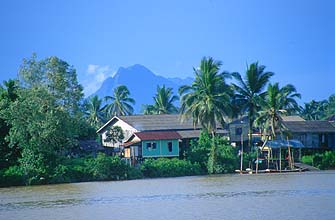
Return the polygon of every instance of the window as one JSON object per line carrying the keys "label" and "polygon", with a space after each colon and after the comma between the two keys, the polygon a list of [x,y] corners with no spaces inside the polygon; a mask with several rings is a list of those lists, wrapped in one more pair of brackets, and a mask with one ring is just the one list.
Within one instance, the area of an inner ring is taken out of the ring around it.
{"label": "window", "polygon": [[146,144],[146,148],[149,150],[153,149],[153,150],[157,148],[157,143],[155,142],[149,142],[147,143]]}
{"label": "window", "polygon": [[168,148],[168,151],[171,152],[172,152],[172,146],[173,148],[172,142],[168,142],[167,144]]}
{"label": "window", "polygon": [[235,135],[241,135],[242,133],[242,128],[241,127],[239,128],[235,128]]}
{"label": "window", "polygon": [[157,145],[155,142],[152,142],[152,149],[156,149]]}

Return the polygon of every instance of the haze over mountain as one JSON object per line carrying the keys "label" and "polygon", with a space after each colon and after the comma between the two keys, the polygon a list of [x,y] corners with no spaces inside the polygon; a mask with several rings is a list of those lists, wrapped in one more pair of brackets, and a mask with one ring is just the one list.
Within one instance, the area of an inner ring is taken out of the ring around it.
{"label": "haze over mountain", "polygon": [[184,79],[176,77],[172,78],[166,78],[162,76],[157,75],[144,66],[139,64],[134,65],[126,68],[120,67],[114,76],[109,78],[105,79],[100,88],[94,93],[91,95],[98,95],[100,99],[108,95],[111,96],[113,95],[113,89],[120,85],[126,85],[130,91],[131,97],[135,99],[136,103],[134,107],[135,113],[140,113],[143,104],[153,104],[153,96],[155,95],[156,91],[158,85],[162,86],[162,85],[173,88],[174,95],[178,95],[178,90],[181,85],[190,84],[192,83],[193,79],[189,77]]}

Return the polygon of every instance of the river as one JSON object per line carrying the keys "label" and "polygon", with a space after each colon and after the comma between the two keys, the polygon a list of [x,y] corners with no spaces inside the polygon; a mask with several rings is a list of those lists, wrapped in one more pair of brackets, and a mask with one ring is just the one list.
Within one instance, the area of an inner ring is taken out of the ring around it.
{"label": "river", "polygon": [[85,219],[92,220],[108,219],[123,220],[137,219],[141,220],[172,219],[194,220],[213,219],[293,219],[297,220],[308,219],[326,220],[335,219],[335,171],[327,171],[323,172],[312,172],[281,174],[240,175],[223,175],[151,179],[111,182],[94,182],[52,185],[21,187],[0,188],[0,220],[22,220],[26,219],[53,220],[59,219],[70,220]]}

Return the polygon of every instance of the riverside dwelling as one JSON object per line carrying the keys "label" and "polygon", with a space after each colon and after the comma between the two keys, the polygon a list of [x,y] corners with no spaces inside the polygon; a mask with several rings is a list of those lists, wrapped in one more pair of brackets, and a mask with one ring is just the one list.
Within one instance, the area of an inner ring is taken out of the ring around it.
{"label": "riverside dwelling", "polygon": [[[96,132],[100,134],[103,146],[113,148],[117,151],[123,152],[123,157],[131,163],[135,164],[146,158],[173,157],[178,157],[183,154],[186,148],[189,147],[190,140],[199,138],[201,131],[201,126],[194,126],[192,119],[182,120],[180,115],[174,114],[164,114],[162,115],[143,115],[121,116],[115,116],[111,119]],[[124,138],[121,142],[116,143],[106,142],[106,134],[109,128],[114,126],[119,126],[123,130]],[[229,132],[219,127],[217,133],[221,135],[225,135]]]}
{"label": "riverside dwelling", "polygon": [[283,117],[282,123],[285,131],[291,135],[291,139],[295,139],[300,141],[306,148],[321,149],[335,150],[335,124],[330,121],[307,121],[298,116],[293,117]]}

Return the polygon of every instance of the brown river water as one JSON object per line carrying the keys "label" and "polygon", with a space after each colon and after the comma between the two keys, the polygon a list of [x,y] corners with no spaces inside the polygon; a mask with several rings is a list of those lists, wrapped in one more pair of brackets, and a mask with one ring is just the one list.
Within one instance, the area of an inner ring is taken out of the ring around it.
{"label": "brown river water", "polygon": [[209,219],[292,219],[299,220],[306,219],[335,220],[335,171],[325,171],[323,172],[310,172],[285,174],[231,175],[204,176],[171,178],[149,179],[113,182],[97,182],[21,187],[0,188],[0,220],[45,219],[49,220],[64,219],[68,220],[87,219],[91,220],[108,219],[137,219],[141,220],[172,219],[198,220]]}

